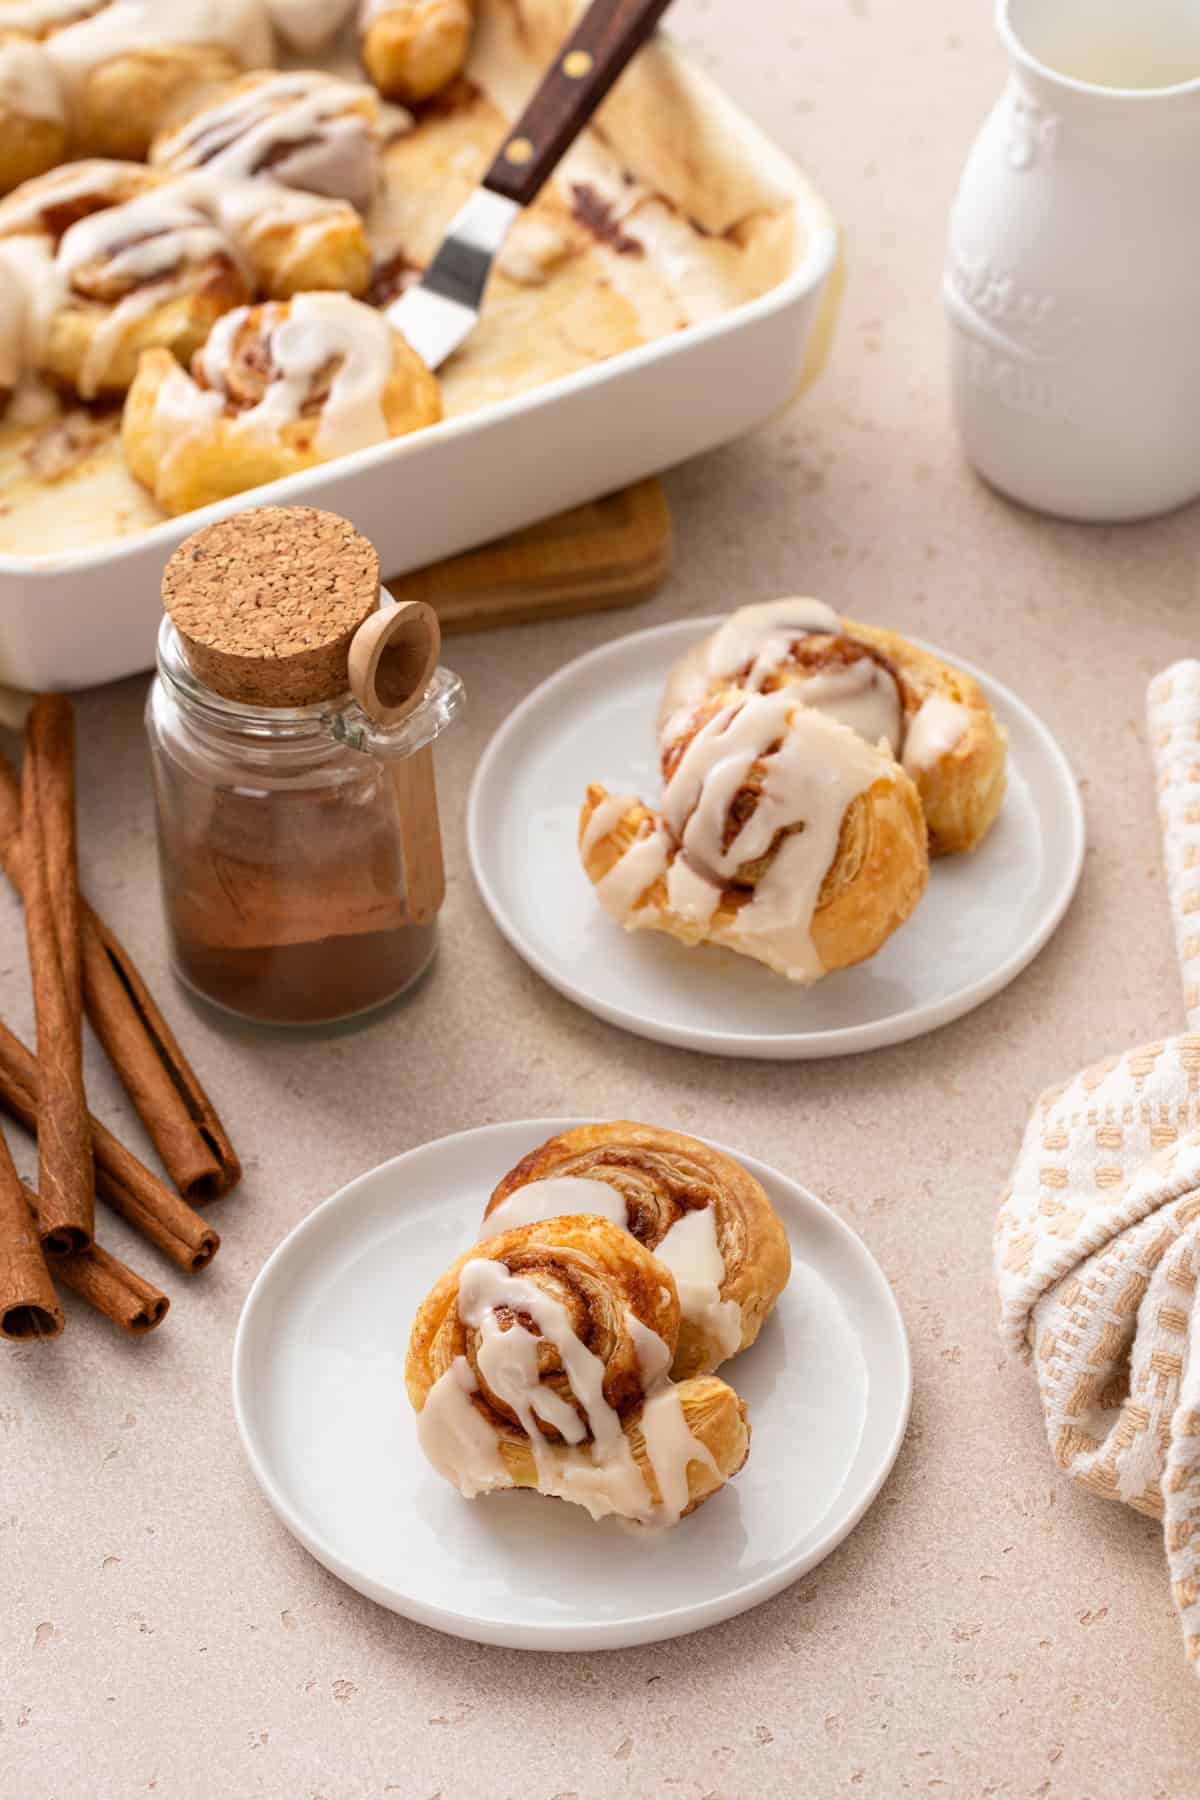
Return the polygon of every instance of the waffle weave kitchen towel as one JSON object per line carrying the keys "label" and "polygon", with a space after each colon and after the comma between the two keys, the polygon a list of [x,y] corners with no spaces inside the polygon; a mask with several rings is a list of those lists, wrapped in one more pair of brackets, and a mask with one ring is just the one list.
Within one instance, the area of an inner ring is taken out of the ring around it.
{"label": "waffle weave kitchen towel", "polygon": [[1200,765],[1200,662],[1185,660],[1150,683],[1147,722],[1158,783],[1167,882],[1182,973],[1187,1030],[1179,1036],[1109,1057],[1040,1097],[1028,1126],[996,1226],[995,1267],[1002,1335],[1009,1349],[1031,1361],[1037,1376],[1051,1450],[1058,1464],[1088,1490],[1162,1519],[1172,1589],[1190,1661],[1200,1663]]}

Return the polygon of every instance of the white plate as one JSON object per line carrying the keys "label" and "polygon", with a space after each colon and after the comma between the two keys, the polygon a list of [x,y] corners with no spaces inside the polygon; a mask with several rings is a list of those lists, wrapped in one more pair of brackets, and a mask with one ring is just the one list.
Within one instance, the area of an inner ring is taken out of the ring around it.
{"label": "white plate", "polygon": [[494,1125],[439,1140],[386,1163],[343,1189],[294,1230],[266,1263],[247,1298],[234,1345],[233,1393],[238,1426],[255,1476],[282,1522],[321,1563],[363,1594],[419,1622],[474,1640],[517,1648],[572,1650],[621,1647],[684,1634],[735,1615],[775,1594],[821,1560],[857,1523],[886,1479],[902,1440],[912,1392],[908,1345],[896,1301],[879,1267],[853,1231],[797,1183],[734,1151],[764,1185],[788,1230],[795,1261],[793,1277],[757,1344],[723,1371],[748,1403],[754,1436],[750,1459],[738,1479],[670,1533],[640,1535],[609,1519],[596,1525],[580,1509],[519,1491],[467,1502],[434,1473],[419,1449],[402,1377],[407,1337],[416,1308],[443,1269],[476,1238],[486,1196],[503,1173],[538,1143],[579,1120],[532,1120]]}
{"label": "white plate", "polygon": [[978,680],[1009,735],[1009,786],[1000,818],[983,846],[972,855],[938,860],[918,911],[869,963],[828,976],[811,989],[796,987],[750,959],[710,946],[692,950],[659,933],[627,933],[601,910],[579,861],[575,845],[580,807],[589,781],[655,801],[661,788],[653,727],[668,672],[680,655],[722,621],[712,618],[684,621],[623,637],[573,662],[535,690],[495,734],[479,765],[470,796],[468,835],[472,870],[491,915],[514,948],[550,984],[588,1010],[641,1036],[710,1053],[778,1059],[842,1055],[905,1041],[959,1017],[1006,986],[1043,947],[1066,911],[1082,870],[1085,825],[1077,786],[1064,754],[1043,724],[1013,693],[958,657],[946,658]]}

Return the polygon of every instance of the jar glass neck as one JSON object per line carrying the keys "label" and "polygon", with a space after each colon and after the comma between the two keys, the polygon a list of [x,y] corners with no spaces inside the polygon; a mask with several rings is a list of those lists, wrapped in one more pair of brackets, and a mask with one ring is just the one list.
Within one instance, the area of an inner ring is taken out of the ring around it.
{"label": "jar glass neck", "polygon": [[438,667],[421,702],[399,725],[387,729],[374,723],[348,693],[300,708],[270,708],[227,699],[200,682],[187,663],[179,635],[169,617],[164,617],[158,637],[157,662],[159,677],[181,711],[202,728],[255,742],[314,744],[322,740],[384,759],[408,756],[434,741],[461,711],[465,700],[461,680],[449,670]]}

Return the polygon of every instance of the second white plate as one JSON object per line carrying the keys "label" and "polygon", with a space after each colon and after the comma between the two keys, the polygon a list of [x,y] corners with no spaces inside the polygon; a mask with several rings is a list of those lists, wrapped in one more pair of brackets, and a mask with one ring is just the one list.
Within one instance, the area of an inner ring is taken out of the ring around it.
{"label": "second white plate", "polygon": [[996,994],[1032,960],[1060,923],[1077,885],[1084,857],[1084,819],[1078,789],[1066,758],[1046,727],[1012,692],[956,656],[945,657],[978,680],[1009,735],[1009,787],[999,821],[978,852],[935,863],[926,895],[911,920],[866,964],[828,976],[813,988],[797,988],[751,960],[712,946],[691,950],[658,933],[627,933],[603,913],[579,862],[575,843],[580,808],[588,782],[639,794],[653,805],[660,789],[653,724],[668,671],[687,649],[721,622],[707,617],[631,634],[576,660],[536,689],[496,733],[481,760],[470,795],[468,834],[472,871],[494,920],[519,954],[556,989],[600,1017],[647,1038],[717,1054],[787,1060],[846,1054],[902,1042],[949,1022]]}
{"label": "second white plate", "polygon": [[546,1138],[579,1120],[508,1121],[438,1140],[388,1162],[341,1190],[299,1225],[268,1260],[245,1302],[234,1351],[234,1405],[243,1443],[258,1481],[284,1524],[327,1568],[369,1597],[425,1624],[485,1643],[550,1651],[614,1648],[677,1636],[731,1617],[780,1591],[823,1558],[857,1524],[887,1476],[903,1437],[912,1389],[907,1340],[894,1295],[865,1245],[834,1213],[788,1177],[734,1150],[765,1187],[787,1230],[795,1259],[792,1277],[756,1344],[721,1370],[747,1403],[753,1434],[751,1456],[738,1478],[672,1532],[640,1534],[529,1492],[465,1501],[425,1462],[404,1388],[405,1351],[413,1315],[438,1275],[477,1235],[486,1197],[501,1174]]}

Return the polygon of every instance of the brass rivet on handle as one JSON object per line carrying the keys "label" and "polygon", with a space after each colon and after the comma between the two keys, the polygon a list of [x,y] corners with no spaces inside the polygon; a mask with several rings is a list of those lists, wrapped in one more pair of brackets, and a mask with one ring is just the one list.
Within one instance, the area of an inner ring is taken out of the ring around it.
{"label": "brass rivet on handle", "polygon": [[509,162],[519,166],[527,164],[533,156],[533,146],[530,140],[524,137],[516,137],[506,147],[504,153],[505,159]]}
{"label": "brass rivet on handle", "polygon": [[588,74],[593,66],[593,58],[588,52],[581,50],[575,50],[568,53],[562,64],[563,71],[569,78],[578,79]]}

